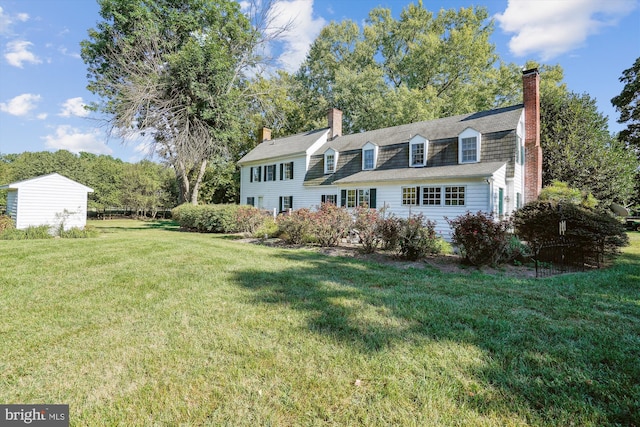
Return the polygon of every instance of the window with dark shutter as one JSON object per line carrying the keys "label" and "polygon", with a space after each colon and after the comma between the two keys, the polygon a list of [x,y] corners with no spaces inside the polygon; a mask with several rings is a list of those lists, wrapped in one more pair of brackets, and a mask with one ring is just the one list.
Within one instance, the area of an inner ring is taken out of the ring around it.
{"label": "window with dark shutter", "polygon": [[345,190],[341,190],[341,201],[340,205],[341,207],[345,207],[347,202],[347,191]]}
{"label": "window with dark shutter", "polygon": [[375,209],[376,207],[376,188],[371,188],[369,191],[369,207]]}

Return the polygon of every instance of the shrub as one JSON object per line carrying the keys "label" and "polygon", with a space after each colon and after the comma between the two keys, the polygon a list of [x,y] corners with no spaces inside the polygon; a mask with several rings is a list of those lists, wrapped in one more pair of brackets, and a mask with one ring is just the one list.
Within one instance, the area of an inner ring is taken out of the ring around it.
{"label": "shrub", "polygon": [[385,218],[381,217],[378,221],[377,230],[383,250],[396,250],[398,247],[400,239],[401,220],[393,215]]}
{"label": "shrub", "polygon": [[60,238],[88,238],[97,237],[99,234],[99,230],[92,226],[88,225],[83,228],[75,227],[68,230],[64,230],[60,231]]}
{"label": "shrub", "polygon": [[0,215],[0,233],[1,233],[6,230],[15,228],[15,225],[12,218],[10,216],[6,215]]}
{"label": "shrub", "polygon": [[545,243],[559,241],[559,225],[562,220],[566,221],[566,231],[563,237],[564,241],[574,244],[583,249],[589,251],[595,249],[602,255],[613,255],[619,252],[619,248],[628,244],[628,237],[625,232],[624,225],[609,212],[598,208],[590,209],[570,203],[561,203],[537,200],[526,205],[514,214],[514,227],[518,236],[529,243],[534,251]]}
{"label": "shrub", "polygon": [[427,219],[422,214],[418,214],[399,221],[400,226],[399,231],[399,253],[400,257],[410,260],[417,260],[429,254],[437,253],[439,244],[435,229],[435,222]]}
{"label": "shrub", "polygon": [[261,225],[254,231],[253,236],[257,238],[274,237],[278,236],[279,232],[278,225],[273,217],[269,215],[270,216],[265,216],[265,218]]}
{"label": "shrub", "polygon": [[290,213],[282,214],[277,218],[277,222],[280,235],[284,241],[290,244],[301,244],[309,235],[311,231],[311,224],[312,214],[310,210],[305,208],[295,210]]}
{"label": "shrub", "polygon": [[249,205],[241,205],[236,208],[235,213],[235,229],[239,232],[254,234],[257,229],[263,224],[266,219],[271,217],[269,213]]}
{"label": "shrub", "polygon": [[521,264],[531,259],[533,254],[531,249],[529,245],[521,241],[520,238],[512,234],[507,237],[507,242],[503,254],[501,258],[501,262],[517,264],[519,263]]}
{"label": "shrub", "polygon": [[240,206],[231,204],[207,205],[200,205],[184,204],[177,207],[172,210],[172,218],[183,228],[192,231],[201,232],[224,233],[237,232],[236,211]]}
{"label": "shrub", "polygon": [[480,212],[473,214],[469,212],[452,220],[446,219],[453,231],[452,240],[459,248],[464,259],[471,264],[476,266],[489,265],[494,265],[500,262],[508,241],[507,236],[507,232],[510,227],[510,222],[506,220],[500,221],[495,221],[492,214]]}
{"label": "shrub", "polygon": [[354,228],[358,234],[362,248],[365,253],[374,253],[382,240],[380,227],[381,221],[379,213],[374,209],[359,206],[355,209],[354,214],[355,217]]}
{"label": "shrub", "polygon": [[347,235],[352,225],[352,218],[347,210],[330,203],[323,203],[318,211],[312,213],[310,219],[310,231],[321,246],[326,247],[337,246],[342,238]]}

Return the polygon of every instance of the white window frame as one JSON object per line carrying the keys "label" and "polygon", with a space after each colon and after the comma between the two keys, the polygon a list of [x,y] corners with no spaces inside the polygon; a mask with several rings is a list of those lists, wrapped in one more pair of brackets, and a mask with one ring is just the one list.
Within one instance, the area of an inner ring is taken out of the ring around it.
{"label": "white window frame", "polygon": [[[418,198],[419,196],[418,191],[419,191],[417,186],[411,186],[409,187],[402,187],[402,191],[401,196],[402,197],[401,202],[402,206],[418,206]],[[408,200],[412,197],[413,201]]]}
{"label": "white window frame", "polygon": [[[415,135],[409,142],[409,167],[423,167],[427,165],[428,144],[428,140],[420,135]],[[414,146],[422,146],[422,161],[417,161],[414,158]]]}
{"label": "white window frame", "polygon": [[444,206],[465,206],[466,202],[466,196],[467,192],[466,190],[466,186],[457,185],[453,185],[449,186],[444,186]]}
{"label": "white window frame", "polygon": [[[480,162],[481,150],[481,133],[471,128],[467,128],[458,136],[459,160],[458,158],[460,164],[476,163]],[[464,143],[468,143],[471,138],[475,138],[475,157],[472,159],[464,159],[465,150],[463,148]]]}
{"label": "white window frame", "polygon": [[[329,149],[325,151],[324,156],[324,173],[327,174],[335,173],[338,159],[338,152],[333,149]],[[329,168],[329,160],[332,156],[333,158],[332,164],[333,168]]]}
{"label": "white window frame", "polygon": [[349,208],[354,208],[357,206],[358,198],[358,190],[356,189],[347,189],[346,192],[346,207]]}
{"label": "white window frame", "polygon": [[[372,170],[376,168],[377,164],[378,146],[368,141],[362,148],[362,170]],[[371,151],[372,155],[372,166],[367,168],[366,163],[366,153]]]}
{"label": "white window frame", "polygon": [[421,202],[423,206],[442,206],[442,196],[443,192],[442,190],[442,186],[424,186],[420,187],[422,193]]}

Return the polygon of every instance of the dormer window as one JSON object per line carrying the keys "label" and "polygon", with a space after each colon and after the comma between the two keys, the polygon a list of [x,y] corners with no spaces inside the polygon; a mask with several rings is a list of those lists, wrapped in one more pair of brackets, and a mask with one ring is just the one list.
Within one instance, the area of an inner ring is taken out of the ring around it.
{"label": "dormer window", "polygon": [[417,135],[410,140],[410,159],[409,159],[411,167],[422,167],[426,165],[427,152],[428,146],[428,140],[420,135]]}
{"label": "dormer window", "polygon": [[338,156],[338,152],[332,149],[328,149],[324,154],[324,173],[327,174],[334,173],[336,169],[337,160]]}
{"label": "dormer window", "polygon": [[377,161],[377,155],[378,147],[374,143],[368,142],[362,149],[362,170],[370,170],[375,169]]}
{"label": "dormer window", "polygon": [[459,163],[475,163],[480,161],[481,134],[473,129],[469,128],[460,134],[458,138],[459,152]]}

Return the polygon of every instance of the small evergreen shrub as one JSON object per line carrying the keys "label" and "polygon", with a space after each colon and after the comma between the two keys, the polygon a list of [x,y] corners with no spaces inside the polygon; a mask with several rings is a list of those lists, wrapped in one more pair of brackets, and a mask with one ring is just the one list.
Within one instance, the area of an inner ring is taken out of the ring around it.
{"label": "small evergreen shrub", "polygon": [[507,232],[510,227],[510,222],[506,220],[499,221],[495,221],[492,214],[479,211],[474,214],[469,212],[452,220],[446,219],[453,231],[452,240],[459,248],[464,259],[471,264],[476,266],[489,265],[495,265],[499,263],[502,257],[508,242],[507,236]]}
{"label": "small evergreen shrub", "polygon": [[418,214],[405,219],[400,219],[399,238],[399,254],[401,258],[409,260],[417,260],[429,254],[433,254],[438,253],[438,237],[435,231],[435,222],[427,219],[422,214]]}
{"label": "small evergreen shrub", "polygon": [[379,213],[374,209],[359,206],[354,210],[355,221],[353,227],[358,234],[363,252],[368,253],[373,253],[378,247],[382,240],[381,232],[380,228],[381,220]]}
{"label": "small evergreen shrub", "polygon": [[346,209],[330,203],[323,203],[316,212],[311,213],[310,220],[310,231],[320,246],[327,247],[338,246],[342,238],[347,235],[352,225],[352,217]]}
{"label": "small evergreen shrub", "polygon": [[12,218],[10,216],[6,215],[0,215],[0,233],[4,232],[5,230],[14,229],[15,229],[15,225]]}
{"label": "small evergreen shrub", "polygon": [[286,243],[293,244],[301,244],[308,238],[312,230],[311,226],[312,220],[312,212],[306,208],[295,210],[290,213],[282,214],[277,218],[277,222],[280,236]]}
{"label": "small evergreen shrub", "polygon": [[507,237],[507,243],[500,261],[502,262],[520,265],[530,260],[533,254],[529,245],[522,241],[515,235],[512,234]]}

